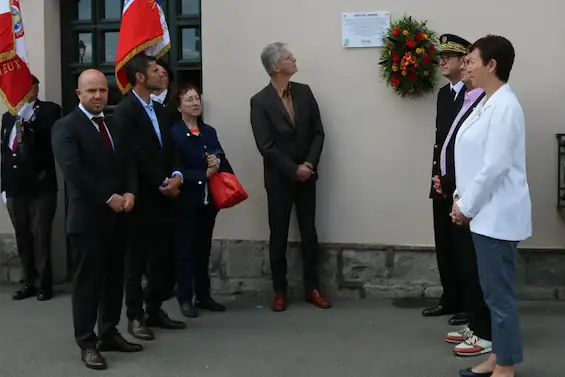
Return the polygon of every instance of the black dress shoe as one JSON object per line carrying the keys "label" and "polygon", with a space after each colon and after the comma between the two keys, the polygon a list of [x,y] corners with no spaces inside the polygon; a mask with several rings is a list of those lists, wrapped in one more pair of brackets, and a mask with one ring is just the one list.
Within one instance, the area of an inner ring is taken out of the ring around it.
{"label": "black dress shoe", "polygon": [[133,319],[128,322],[128,331],[134,338],[142,340],[154,340],[155,338],[154,334],[151,329],[149,329],[143,320]]}
{"label": "black dress shoe", "polygon": [[459,313],[454,315],[450,320],[449,318],[448,324],[454,326],[458,326],[465,325],[469,323],[469,316],[465,313]]}
{"label": "black dress shoe", "polygon": [[467,368],[459,371],[459,375],[462,377],[490,377],[492,374],[492,372],[488,373],[477,373],[472,371],[472,368]]}
{"label": "black dress shoe", "polygon": [[198,310],[191,304],[187,302],[187,303],[182,304],[180,308],[181,310],[182,315],[188,318],[197,318],[198,316]]}
{"label": "black dress shoe", "polygon": [[196,303],[196,306],[202,309],[211,311],[216,312],[222,312],[226,310],[225,306],[217,302],[211,298],[207,298]]}
{"label": "black dress shoe", "polygon": [[37,300],[40,301],[47,301],[53,298],[53,291],[50,289],[39,289],[38,293],[37,294]]}
{"label": "black dress shoe", "polygon": [[87,368],[97,370],[103,370],[107,368],[107,365],[104,357],[100,354],[98,350],[94,349],[86,349],[81,351],[81,359],[84,363]]}
{"label": "black dress shoe", "polygon": [[18,291],[14,292],[12,296],[13,300],[22,300],[36,295],[37,294],[37,290],[35,287],[26,285],[19,289]]}
{"label": "black dress shoe", "polygon": [[119,352],[130,353],[139,352],[143,350],[143,346],[139,344],[133,343],[128,341],[120,334],[116,334],[111,337],[107,339],[98,342],[97,349],[101,352]]}
{"label": "black dress shoe", "polygon": [[453,311],[448,310],[447,308],[442,305],[437,305],[437,306],[423,310],[422,315],[428,317],[442,316],[451,314],[455,314],[455,312]]}
{"label": "black dress shoe", "polygon": [[172,320],[162,309],[157,313],[152,315],[148,315],[146,322],[148,327],[157,327],[167,329],[185,329],[186,325],[184,322]]}

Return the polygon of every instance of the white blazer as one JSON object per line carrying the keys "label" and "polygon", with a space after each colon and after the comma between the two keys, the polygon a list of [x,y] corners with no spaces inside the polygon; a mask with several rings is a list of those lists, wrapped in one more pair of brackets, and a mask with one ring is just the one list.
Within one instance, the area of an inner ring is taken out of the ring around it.
{"label": "white blazer", "polygon": [[462,213],[471,220],[469,225],[471,232],[497,239],[512,241],[521,241],[530,237],[532,233],[531,216],[531,203],[526,173],[526,151],[524,114],[516,95],[506,83],[488,99],[484,98],[462,125],[456,137],[455,146],[455,167],[457,188],[454,195],[460,197],[458,205]]}

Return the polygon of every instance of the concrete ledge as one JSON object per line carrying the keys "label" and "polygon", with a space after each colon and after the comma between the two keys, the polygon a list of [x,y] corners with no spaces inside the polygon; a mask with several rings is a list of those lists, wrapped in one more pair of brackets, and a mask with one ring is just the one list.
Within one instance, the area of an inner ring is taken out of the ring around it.
{"label": "concrete ledge", "polygon": [[[329,296],[365,299],[380,298],[392,299],[405,298],[439,298],[442,293],[434,250],[430,247],[387,245],[323,244],[319,262],[322,287]],[[217,294],[244,294],[269,293],[271,289],[270,267],[268,243],[261,241],[233,240],[215,240],[211,251],[210,270],[213,291]],[[517,273],[518,298],[528,301],[565,301],[565,250],[519,249]],[[0,282],[18,283],[20,278],[19,263],[14,235],[4,233],[0,238]],[[290,243],[287,254],[289,286],[292,294],[300,297],[302,293],[301,279],[302,275],[300,244]]]}

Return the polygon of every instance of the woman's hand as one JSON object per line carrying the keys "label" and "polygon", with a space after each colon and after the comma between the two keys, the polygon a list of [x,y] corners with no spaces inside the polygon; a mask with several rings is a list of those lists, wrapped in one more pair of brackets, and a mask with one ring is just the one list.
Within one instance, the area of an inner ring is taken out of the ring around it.
{"label": "woman's hand", "polygon": [[219,166],[215,167],[210,167],[208,168],[206,173],[208,178],[212,176],[218,172],[219,168]]}
{"label": "woman's hand", "polygon": [[216,155],[212,154],[206,154],[208,168],[218,167],[219,169],[219,160]]}

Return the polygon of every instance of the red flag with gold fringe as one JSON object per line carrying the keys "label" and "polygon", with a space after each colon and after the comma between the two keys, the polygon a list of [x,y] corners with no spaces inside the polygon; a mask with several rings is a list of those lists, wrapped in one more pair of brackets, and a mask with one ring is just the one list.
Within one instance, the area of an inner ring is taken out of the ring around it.
{"label": "red flag with gold fringe", "polygon": [[27,63],[27,52],[24,35],[24,29],[22,15],[20,5],[18,0],[0,0],[0,94],[8,110],[12,115],[16,115],[20,109],[28,100],[32,89],[33,83],[32,76]]}

